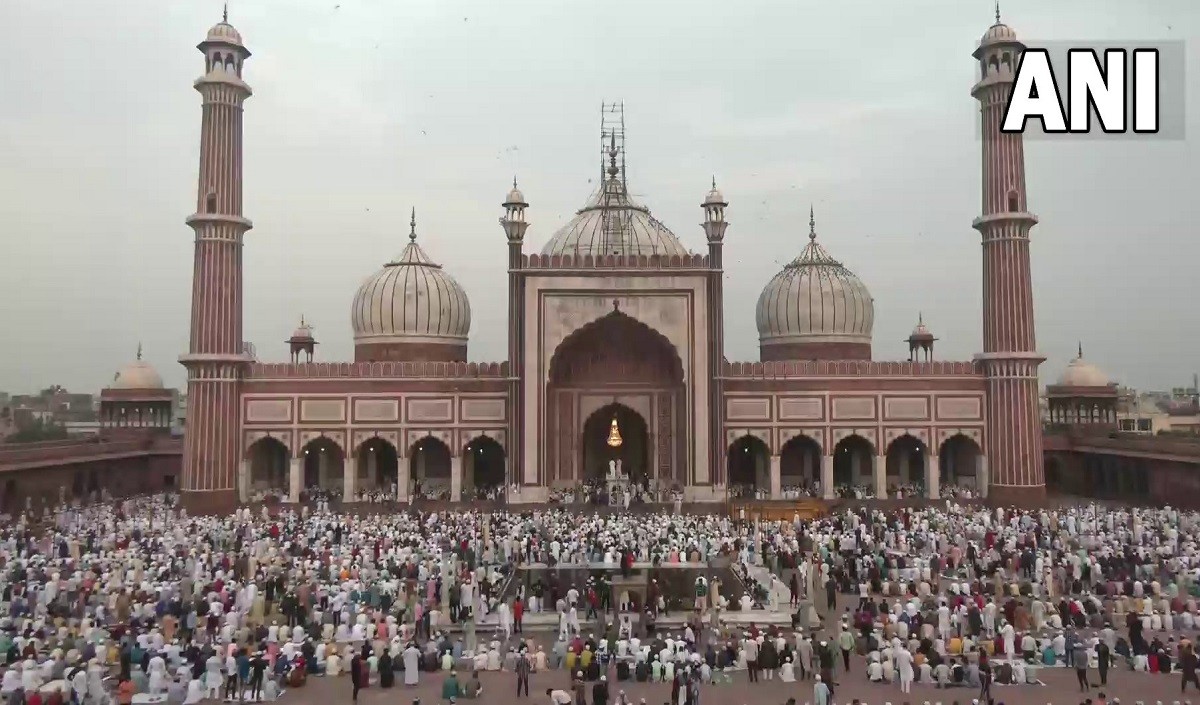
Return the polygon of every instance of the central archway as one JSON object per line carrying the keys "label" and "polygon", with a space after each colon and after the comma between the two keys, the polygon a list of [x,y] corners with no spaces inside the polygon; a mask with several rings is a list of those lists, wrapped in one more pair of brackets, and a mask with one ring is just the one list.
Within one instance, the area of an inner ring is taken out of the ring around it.
{"label": "central archway", "polygon": [[[621,404],[614,403],[605,406],[592,413],[585,422],[581,442],[582,450],[581,479],[585,482],[603,481],[607,475],[610,461],[620,461],[621,470],[628,475],[632,482],[640,484],[649,477],[649,463],[650,459],[647,424],[640,414]],[[618,448],[608,445],[614,419],[622,442]]]}
{"label": "central archway", "polygon": [[[682,362],[674,345],[657,331],[613,306],[615,310],[575,330],[555,349],[548,368],[546,431],[547,484],[569,485],[606,476],[609,460],[619,459],[632,477],[662,487],[688,483],[685,379]],[[618,456],[604,444],[615,414],[625,444]]]}

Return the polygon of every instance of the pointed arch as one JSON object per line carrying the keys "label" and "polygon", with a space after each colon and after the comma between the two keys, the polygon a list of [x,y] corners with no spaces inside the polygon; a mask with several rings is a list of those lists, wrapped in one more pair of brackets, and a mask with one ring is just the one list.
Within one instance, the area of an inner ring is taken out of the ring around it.
{"label": "pointed arch", "polygon": [[433,435],[427,435],[414,441],[409,448],[409,471],[417,496],[449,498],[451,490],[451,449],[444,441]]}
{"label": "pointed arch", "polygon": [[479,499],[485,499],[492,492],[504,486],[507,481],[505,469],[505,451],[497,440],[486,434],[474,436],[463,448],[463,498],[474,496]]}
{"label": "pointed arch", "polygon": [[735,439],[730,445],[727,452],[727,474],[730,496],[752,496],[757,492],[770,492],[770,486],[770,450],[765,442],[756,436],[747,434]]}
{"label": "pointed arch", "polygon": [[632,369],[623,371],[625,378],[646,376],[659,384],[682,385],[684,381],[683,364],[676,346],[663,334],[641,321],[618,310],[614,310],[587,323],[568,334],[555,348],[550,360],[548,377],[551,384],[562,386],[572,385],[615,365],[623,365]]}
{"label": "pointed arch", "polygon": [[904,433],[899,435],[889,443],[886,453],[886,460],[887,482],[889,486],[896,485],[908,485],[923,486],[925,481],[925,474],[928,452],[928,448],[924,442],[910,433]]}
{"label": "pointed arch", "polygon": [[960,432],[950,436],[943,441],[939,449],[939,477],[941,487],[956,486],[979,491],[983,491],[981,472],[982,449],[974,439]]}
{"label": "pointed arch", "polygon": [[301,449],[301,456],[304,467],[303,471],[304,487],[337,492],[344,489],[345,454],[340,444],[328,436],[320,435],[308,441]]}
{"label": "pointed arch", "polygon": [[833,480],[834,488],[873,487],[872,466],[872,458],[875,454],[874,443],[855,432],[839,440],[834,449],[833,456]]}
{"label": "pointed arch", "polygon": [[279,439],[273,436],[263,436],[250,445],[246,452],[246,457],[249,464],[249,483],[252,493],[282,489],[285,493],[288,488],[290,458],[291,454],[287,446]]}
{"label": "pointed arch", "polygon": [[788,488],[813,489],[820,480],[820,475],[822,448],[819,442],[810,436],[801,433],[787,440],[780,451],[780,463],[781,487],[786,492]]}
{"label": "pointed arch", "polygon": [[376,490],[393,488],[399,480],[399,454],[397,448],[386,439],[379,436],[372,436],[362,441],[356,450],[356,477],[355,487],[360,490]]}

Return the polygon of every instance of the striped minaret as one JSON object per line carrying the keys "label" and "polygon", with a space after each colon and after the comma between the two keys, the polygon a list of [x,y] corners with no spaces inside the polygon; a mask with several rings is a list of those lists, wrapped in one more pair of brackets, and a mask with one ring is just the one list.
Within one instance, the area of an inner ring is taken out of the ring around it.
{"label": "striped minaret", "polygon": [[981,105],[982,179],[982,215],[972,223],[982,236],[983,264],[983,352],[979,357],[986,379],[986,430],[985,447],[989,498],[1000,503],[1027,503],[1044,497],[1042,433],[1039,406],[1038,368],[1043,359],[1036,351],[1029,245],[1030,229],[1039,221],[1027,208],[1022,135],[999,132],[1006,104],[1012,89],[1016,65],[1024,48],[1010,28],[1000,22],[998,9],[995,24],[986,32],[974,54],[981,67],[980,78],[971,92]]}
{"label": "striped minaret", "polygon": [[195,235],[189,352],[179,359],[188,370],[188,408],[186,420],[182,490],[184,503],[192,512],[225,512],[237,503],[237,472],[240,458],[239,423],[240,381],[249,356],[245,353],[242,336],[242,237],[253,225],[242,216],[242,105],[252,92],[242,79],[243,63],[251,55],[225,16],[197,47],[204,54],[205,72],[193,85],[203,98],[198,189],[196,212],[186,220]]}

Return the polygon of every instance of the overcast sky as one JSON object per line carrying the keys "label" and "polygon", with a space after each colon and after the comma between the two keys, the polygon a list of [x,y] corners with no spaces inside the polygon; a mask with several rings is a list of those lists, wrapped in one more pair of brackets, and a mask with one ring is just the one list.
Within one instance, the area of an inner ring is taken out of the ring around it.
{"label": "overcast sky", "polygon": [[[630,189],[694,251],[704,251],[700,202],[714,173],[730,204],[726,244],[726,347],[732,360],[758,359],[753,307],[764,283],[803,247],[809,203],[815,203],[820,242],[864,280],[875,298],[874,358],[902,359],[919,310],[938,338],[937,357],[966,360],[981,347],[980,237],[969,225],[980,209],[980,158],[971,51],[992,20],[991,0],[749,0],[734,4],[712,0],[231,0],[230,17],[252,51],[244,76],[255,92],[245,109],[245,215],[255,222],[245,244],[245,335],[265,361],[286,359],[285,340],[303,315],[315,326],[321,360],[352,359],[349,305],[359,283],[401,249],[415,205],[421,244],[463,284],[472,301],[471,359],[496,361],[505,355],[506,257],[499,206],[515,172],[531,205],[526,251],[536,251],[588,196],[598,170],[600,101],[625,101]],[[146,356],[173,386],[185,383],[176,357],[187,348],[193,243],[184,220],[195,204],[201,100],[191,85],[204,66],[196,45],[221,14],[221,0],[3,0],[8,59],[0,65],[0,215],[3,219],[0,390],[22,392],[57,382],[85,392],[100,389],[143,341]],[[1056,379],[1082,339],[1086,356],[1121,382],[1148,389],[1184,385],[1197,368],[1198,153],[1198,71],[1188,76],[1188,141],[1037,140],[1026,143],[1029,205],[1042,218],[1031,237],[1042,381]],[[1003,17],[1026,40],[1195,40],[1200,34],[1197,0],[1004,0]]]}

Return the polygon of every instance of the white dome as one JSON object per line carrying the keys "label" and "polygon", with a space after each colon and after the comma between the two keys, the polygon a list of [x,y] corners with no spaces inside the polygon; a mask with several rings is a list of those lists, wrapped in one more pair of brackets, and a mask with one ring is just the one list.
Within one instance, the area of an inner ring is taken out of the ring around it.
{"label": "white dome", "polygon": [[208,31],[205,42],[216,42],[234,45],[240,47],[244,46],[241,35],[234,27],[224,20],[214,26]]}
{"label": "white dome", "polygon": [[610,165],[607,170],[608,176],[597,192],[571,220],[554,234],[542,249],[541,255],[603,256],[608,255],[675,255],[686,256],[691,254],[668,228],[652,216],[648,208],[637,203],[630,198],[616,160],[615,146],[610,152]]}
{"label": "white dome", "polygon": [[1070,362],[1058,381],[1058,386],[1079,387],[1102,387],[1110,385],[1109,377],[1096,366],[1085,361],[1080,350],[1079,355]]}
{"label": "white dome", "polygon": [[360,344],[422,342],[466,344],[470,328],[471,312],[468,297],[458,282],[439,265],[433,262],[417,243],[414,226],[409,243],[397,258],[362,283],[354,297],[351,314],[355,343]]}
{"label": "white dome", "polygon": [[871,343],[873,324],[873,300],[867,288],[859,278],[832,257],[816,242],[815,225],[810,219],[810,241],[799,256],[771,279],[761,293],[756,306],[756,320],[761,345],[808,343]]}
{"label": "white dome", "polygon": [[110,389],[164,389],[163,381],[160,375],[152,365],[142,359],[142,354],[140,344],[139,346],[136,360],[126,365],[118,371],[112,384],[108,385]]}

